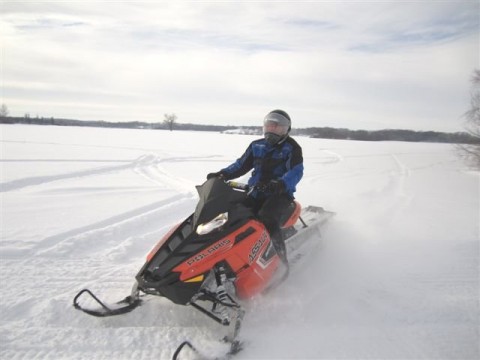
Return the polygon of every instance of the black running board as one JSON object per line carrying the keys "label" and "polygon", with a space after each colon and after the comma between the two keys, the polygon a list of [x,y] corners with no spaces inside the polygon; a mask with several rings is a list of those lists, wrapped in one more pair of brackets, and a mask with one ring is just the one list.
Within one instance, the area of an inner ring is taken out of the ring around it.
{"label": "black running board", "polygon": [[[116,303],[114,306],[110,305],[108,306],[103,302],[88,289],[83,289],[75,296],[73,302],[73,306],[77,309],[82,311],[90,315],[98,317],[106,317],[124,314],[130,312],[136,308],[141,304],[141,300],[138,296],[131,295]],[[79,300],[85,293],[95,300],[100,306],[100,308],[94,309],[90,309],[82,307],[79,303]]]}

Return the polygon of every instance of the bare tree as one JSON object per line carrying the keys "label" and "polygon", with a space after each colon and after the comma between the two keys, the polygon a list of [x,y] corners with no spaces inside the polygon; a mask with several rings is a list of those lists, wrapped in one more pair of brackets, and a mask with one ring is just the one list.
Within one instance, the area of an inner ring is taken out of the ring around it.
{"label": "bare tree", "polygon": [[465,114],[467,122],[466,129],[470,135],[472,135],[477,140],[475,144],[467,145],[460,145],[460,150],[463,157],[465,157],[469,164],[475,168],[480,170],[480,69],[475,69],[471,81],[472,81],[472,85],[470,105],[470,109]]}
{"label": "bare tree", "polygon": [[8,107],[4,104],[2,104],[0,108],[0,118],[4,118],[8,117],[9,113]]}
{"label": "bare tree", "polygon": [[177,117],[174,113],[170,114],[164,114],[164,123],[168,128],[171,132],[172,131],[175,123],[176,123]]}

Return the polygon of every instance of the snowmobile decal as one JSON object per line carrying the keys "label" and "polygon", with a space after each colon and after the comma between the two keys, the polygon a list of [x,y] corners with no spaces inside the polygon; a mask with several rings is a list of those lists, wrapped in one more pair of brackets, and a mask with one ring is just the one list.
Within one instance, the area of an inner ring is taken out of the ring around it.
{"label": "snowmobile decal", "polygon": [[257,261],[258,264],[264,269],[268,266],[269,266],[272,260],[275,257],[276,253],[272,242],[269,242],[269,243],[262,255]]}
{"label": "snowmobile decal", "polygon": [[205,259],[210,256],[216,252],[220,249],[232,243],[232,242],[229,238],[221,240],[206,250],[196,255],[188,260],[187,261],[187,266],[191,266],[196,263]]}
{"label": "snowmobile decal", "polygon": [[264,231],[261,236],[259,240],[256,242],[251,250],[248,258],[250,264],[254,261],[260,250],[267,240],[268,238],[266,231]]}

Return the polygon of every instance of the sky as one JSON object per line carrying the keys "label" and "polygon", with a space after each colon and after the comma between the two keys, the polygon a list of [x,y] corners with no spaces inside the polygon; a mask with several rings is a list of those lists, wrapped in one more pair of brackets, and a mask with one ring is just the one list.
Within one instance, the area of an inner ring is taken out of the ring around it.
{"label": "sky", "polygon": [[165,114],[176,114],[180,123],[245,126],[262,125],[263,118],[272,109],[283,109],[291,115],[293,128],[328,127],[374,130],[389,128],[454,132],[465,128],[464,114],[470,107],[471,79],[474,69],[479,68],[480,1],[472,1],[180,1],[0,1],[1,80],[0,103],[7,105],[11,116],[50,117],[89,120],[162,122]]}

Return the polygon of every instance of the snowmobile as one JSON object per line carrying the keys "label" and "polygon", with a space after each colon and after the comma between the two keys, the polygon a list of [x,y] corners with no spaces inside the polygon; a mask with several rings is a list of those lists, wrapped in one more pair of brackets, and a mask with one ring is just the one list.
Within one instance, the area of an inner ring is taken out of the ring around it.
{"label": "snowmobile", "polygon": [[[229,327],[228,335],[223,339],[231,345],[231,354],[239,350],[239,343],[237,339],[244,313],[240,302],[266,291],[285,279],[288,274],[288,264],[281,260],[277,249],[264,225],[258,220],[252,210],[243,203],[254,187],[231,181],[227,182],[218,178],[211,178],[202,185],[196,187],[199,195],[199,201],[194,212],[182,222],[171,229],[156,245],[147,256],[146,262],[136,276],[136,281],[129,296],[114,305],[107,305],[98,298],[88,289],[81,290],[74,298],[74,307],[90,315],[103,317],[124,314],[141,305],[143,296],[150,295],[162,296],[179,305],[190,305],[218,323]],[[310,206],[303,210],[298,202],[294,201],[284,214],[282,220],[282,230],[288,254],[298,248],[307,237],[302,235],[327,220],[334,214],[319,207]],[[80,299],[89,296],[99,305],[95,308],[82,306]],[[175,354],[174,359],[184,346],[194,347],[188,342],[183,342]]]}

